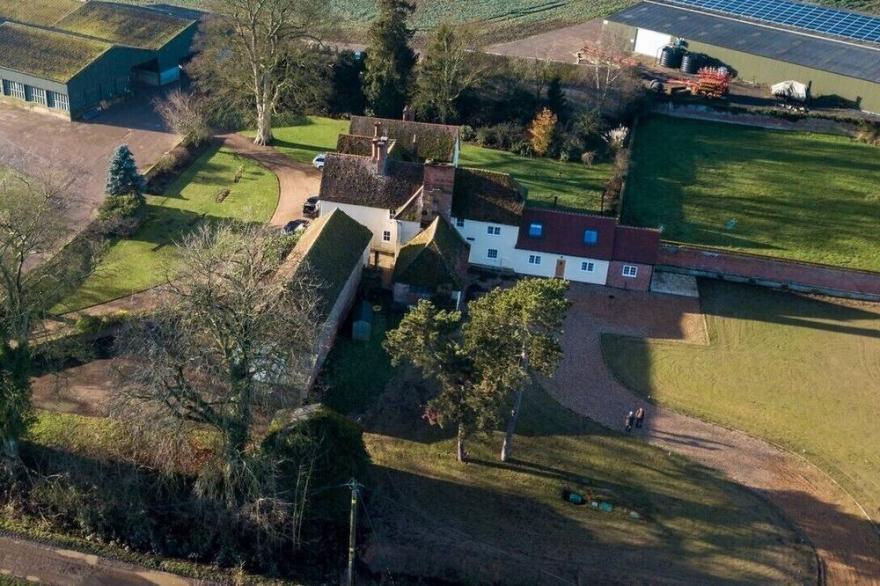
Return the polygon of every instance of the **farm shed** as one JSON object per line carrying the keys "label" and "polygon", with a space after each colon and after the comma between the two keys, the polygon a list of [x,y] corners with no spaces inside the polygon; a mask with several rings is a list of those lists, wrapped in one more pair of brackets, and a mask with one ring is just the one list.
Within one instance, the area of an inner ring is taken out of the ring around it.
{"label": "farm shed", "polygon": [[[606,31],[623,39],[634,53],[657,58],[662,48],[677,39],[686,41],[690,52],[701,53],[728,66],[740,80],[767,86],[786,80],[795,80],[811,85],[812,97],[840,98],[866,111],[880,113],[880,18],[840,10],[836,10],[779,0],[670,0],[666,2],[647,1],[609,16],[605,21]],[[876,31],[876,37],[865,32]]]}
{"label": "farm shed", "polygon": [[26,9],[7,0],[0,0],[0,92],[7,99],[29,102],[33,106],[49,109],[71,118],[78,118],[104,101],[127,96],[142,85],[157,86],[179,80],[179,64],[191,55],[193,39],[198,25],[196,20],[181,17],[159,8],[146,8],[95,1],[75,3],[78,7],[71,11],[64,9],[64,2],[53,4],[37,1]]}

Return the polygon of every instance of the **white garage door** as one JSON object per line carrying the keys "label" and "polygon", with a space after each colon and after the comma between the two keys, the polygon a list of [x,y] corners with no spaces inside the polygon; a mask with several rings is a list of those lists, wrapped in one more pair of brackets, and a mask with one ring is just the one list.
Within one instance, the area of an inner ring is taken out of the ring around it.
{"label": "white garage door", "polygon": [[634,50],[635,53],[657,58],[659,57],[660,50],[665,46],[671,43],[672,39],[672,35],[639,28],[637,31]]}

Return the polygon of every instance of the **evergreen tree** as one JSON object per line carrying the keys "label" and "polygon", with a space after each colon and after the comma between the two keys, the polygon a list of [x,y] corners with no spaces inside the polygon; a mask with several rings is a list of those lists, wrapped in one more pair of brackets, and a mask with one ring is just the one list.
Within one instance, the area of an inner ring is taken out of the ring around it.
{"label": "evergreen tree", "polygon": [[555,75],[551,80],[547,90],[547,107],[553,112],[557,114],[558,118],[562,121],[567,121],[568,105],[562,86],[560,75]]}
{"label": "evergreen tree", "polygon": [[110,161],[105,192],[112,196],[129,195],[140,195],[144,188],[144,178],[138,171],[133,155],[127,145],[123,144],[116,149]]}
{"label": "evergreen tree", "polygon": [[408,0],[378,0],[378,15],[369,28],[365,78],[365,93],[370,108],[375,116],[395,118],[400,116],[408,98],[413,68],[416,63],[416,56],[409,44],[414,32],[408,25],[407,20],[416,7]]}

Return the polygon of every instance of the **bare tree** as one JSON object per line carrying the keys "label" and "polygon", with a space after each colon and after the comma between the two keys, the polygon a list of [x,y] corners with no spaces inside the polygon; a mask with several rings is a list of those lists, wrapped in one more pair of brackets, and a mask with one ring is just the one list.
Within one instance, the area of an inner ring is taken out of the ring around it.
{"label": "bare tree", "polygon": [[211,136],[211,130],[209,121],[208,106],[203,98],[194,94],[176,89],[162,99],[155,99],[154,106],[157,112],[173,132],[183,137],[184,142],[189,145],[198,146]]}
{"label": "bare tree", "polygon": [[272,117],[281,105],[311,95],[324,85],[315,82],[323,70],[315,63],[323,30],[330,17],[328,4],[320,0],[212,0],[213,15],[207,23],[202,40],[202,51],[192,70],[199,88],[215,97],[226,106],[248,100],[255,116],[257,130],[254,143],[265,146],[272,141]]}
{"label": "bare tree", "polygon": [[638,63],[622,46],[620,39],[610,34],[606,34],[599,41],[587,44],[580,53],[579,63],[586,67],[585,80],[595,93],[593,108],[599,112],[603,112],[612,97],[616,97],[618,103],[627,104],[642,90],[638,75]]}
{"label": "bare tree", "polygon": [[32,417],[30,390],[30,382],[32,359],[32,338],[53,302],[49,292],[51,278],[44,272],[32,269],[59,246],[65,235],[63,195],[66,185],[49,171],[30,177],[9,170],[0,162],[0,297],[0,411],[0,456],[17,458],[19,437],[26,429]]}
{"label": "bare tree", "polygon": [[122,383],[115,412],[135,426],[142,425],[167,429],[170,437],[176,431],[190,431],[195,426],[209,429],[217,442],[216,457],[202,469],[200,487],[202,494],[226,501],[231,506],[243,501],[264,475],[260,459],[248,451],[256,427],[267,422],[278,409],[299,405],[301,386],[312,363],[317,328],[316,289],[311,283],[289,282],[275,276],[280,262],[278,235],[261,227],[226,224],[216,227],[201,227],[185,240],[180,249],[182,267],[153,316],[132,326],[119,343],[124,357],[131,366],[121,371]]}

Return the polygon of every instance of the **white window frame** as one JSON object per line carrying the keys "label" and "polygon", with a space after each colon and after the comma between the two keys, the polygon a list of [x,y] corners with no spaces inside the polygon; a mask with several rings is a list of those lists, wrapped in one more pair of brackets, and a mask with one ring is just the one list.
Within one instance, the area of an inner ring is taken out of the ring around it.
{"label": "white window frame", "polygon": [[493,260],[497,260],[498,258],[498,249],[491,249],[491,248],[487,250],[487,259]]}
{"label": "white window frame", "polygon": [[491,226],[487,226],[487,234],[490,235],[496,236],[500,235],[501,231],[501,230],[500,226],[493,226],[489,225]]}
{"label": "white window frame", "polygon": [[[47,104],[50,108],[62,111],[69,111],[69,99],[68,95],[62,93],[47,91]],[[51,101],[48,100],[51,96]]]}
{"label": "white window frame", "polygon": [[623,265],[622,272],[622,276],[626,278],[636,278],[638,275],[638,266],[632,265]]}
{"label": "white window frame", "polygon": [[18,82],[7,80],[6,82],[6,86],[8,90],[7,95],[11,97],[25,101],[26,99],[26,91],[25,84]]}
{"label": "white window frame", "polygon": [[29,101],[43,106],[47,106],[47,100],[46,91],[42,88],[30,86],[31,100]]}
{"label": "white window frame", "polygon": [[464,227],[465,223],[465,219],[463,218],[456,218],[456,226],[460,228]]}
{"label": "white window frame", "polygon": [[529,255],[528,263],[531,265],[541,265],[542,257],[539,255]]}
{"label": "white window frame", "polygon": [[383,233],[382,238],[383,242],[391,242],[391,231],[386,229]]}
{"label": "white window frame", "polygon": [[591,273],[595,271],[595,265],[593,262],[587,261],[582,261],[581,266],[581,270],[584,272],[589,272]]}

